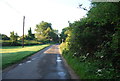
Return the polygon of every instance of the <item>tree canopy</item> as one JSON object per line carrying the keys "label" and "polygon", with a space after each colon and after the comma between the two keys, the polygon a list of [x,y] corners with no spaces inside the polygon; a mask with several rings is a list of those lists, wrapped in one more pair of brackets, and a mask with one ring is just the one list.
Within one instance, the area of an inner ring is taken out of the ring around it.
{"label": "tree canopy", "polygon": [[52,28],[51,24],[52,25],[53,24],[46,22],[42,21],[41,23],[36,25],[36,27],[35,31],[36,31],[35,35],[38,40],[45,40],[54,41],[58,41],[58,36]]}

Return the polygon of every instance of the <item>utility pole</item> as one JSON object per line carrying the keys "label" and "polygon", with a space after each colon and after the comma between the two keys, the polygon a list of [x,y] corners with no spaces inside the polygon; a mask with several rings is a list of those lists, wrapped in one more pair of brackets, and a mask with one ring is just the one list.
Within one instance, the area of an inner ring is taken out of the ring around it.
{"label": "utility pole", "polygon": [[24,47],[24,30],[25,20],[25,16],[23,16],[23,38],[22,43],[22,47]]}

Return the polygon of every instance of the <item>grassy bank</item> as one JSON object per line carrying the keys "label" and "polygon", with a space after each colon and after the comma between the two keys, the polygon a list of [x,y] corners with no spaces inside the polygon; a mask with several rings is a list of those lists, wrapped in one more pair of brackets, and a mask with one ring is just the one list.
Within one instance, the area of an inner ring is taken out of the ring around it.
{"label": "grassy bank", "polygon": [[[115,73],[111,71],[107,71],[104,69],[100,70],[102,69],[98,69],[99,63],[100,65],[99,61],[97,62],[98,61],[88,60],[84,61],[80,59],[82,58],[74,57],[72,52],[71,54],[71,52],[67,50],[65,42],[64,44],[63,42],[60,46],[61,51],[63,56],[66,60],[69,65],[75,72],[79,77],[81,79],[90,79],[94,80],[99,79],[111,79],[111,76]],[[112,74],[108,73],[111,72],[112,72]]]}
{"label": "grassy bank", "polygon": [[0,56],[3,56],[1,57],[2,59],[2,67],[3,69],[13,64],[17,63],[17,62],[22,60],[27,57],[33,54],[42,49],[51,45],[52,44],[46,44],[42,45],[38,45],[30,46],[26,46],[23,48],[20,46],[4,46],[6,47],[3,46],[1,50],[0,48],[0,54],[3,54],[1,55]]}
{"label": "grassy bank", "polygon": [[[68,49],[65,48],[66,46],[65,42],[64,44],[63,42],[60,46],[60,51],[61,51],[63,56],[66,60],[69,65],[75,72],[79,77],[79,78],[84,79],[86,78],[85,74],[86,75],[84,71],[85,71],[86,68],[84,66],[85,64],[80,63],[77,58],[73,58],[72,55],[71,53],[70,55],[70,53],[65,51],[66,50]],[[82,75],[82,76],[81,77],[81,75]],[[69,54],[68,54],[68,53],[69,53]]]}
{"label": "grassy bank", "polygon": [[99,79],[94,73],[93,69],[97,68],[95,66],[94,68],[94,63],[88,62],[79,62],[81,61],[77,58],[73,58],[72,55],[73,54],[66,54],[68,53],[64,54],[63,55],[69,65],[75,72],[79,77],[81,79]]}

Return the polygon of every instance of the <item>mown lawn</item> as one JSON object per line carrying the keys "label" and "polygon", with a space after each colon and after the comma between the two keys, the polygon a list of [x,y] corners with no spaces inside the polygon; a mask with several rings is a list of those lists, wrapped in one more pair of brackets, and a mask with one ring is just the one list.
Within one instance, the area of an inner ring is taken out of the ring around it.
{"label": "mown lawn", "polygon": [[3,69],[13,64],[17,63],[17,62],[22,60],[28,56],[29,56],[42,49],[51,45],[52,44],[46,44],[42,45],[38,45],[30,46],[26,46],[23,48],[20,46],[5,46],[4,48],[4,45],[1,49],[0,47],[0,54],[1,58],[0,59],[2,58],[2,67]]}

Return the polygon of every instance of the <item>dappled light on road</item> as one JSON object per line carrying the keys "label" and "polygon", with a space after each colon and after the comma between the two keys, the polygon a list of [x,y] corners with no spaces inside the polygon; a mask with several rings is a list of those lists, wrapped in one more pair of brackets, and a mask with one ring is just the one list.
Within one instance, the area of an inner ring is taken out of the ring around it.
{"label": "dappled light on road", "polygon": [[53,46],[44,52],[44,53],[49,54],[59,54],[59,52],[58,48],[59,50],[58,45],[53,45]]}

